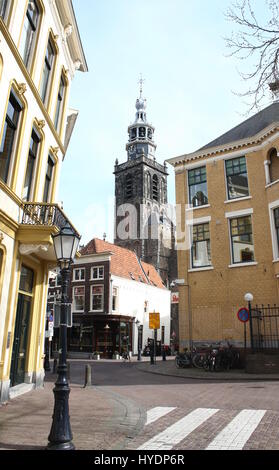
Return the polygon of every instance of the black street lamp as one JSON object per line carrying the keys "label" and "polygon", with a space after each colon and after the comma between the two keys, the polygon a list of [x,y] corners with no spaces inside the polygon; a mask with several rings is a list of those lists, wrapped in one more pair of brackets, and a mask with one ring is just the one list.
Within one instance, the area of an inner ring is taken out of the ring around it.
{"label": "black street lamp", "polygon": [[250,343],[251,351],[253,354],[254,350],[253,331],[252,316],[252,308],[251,303],[253,300],[253,295],[250,293],[246,293],[244,297],[245,301],[248,302],[249,316],[250,335]]}
{"label": "black street lamp", "polygon": [[61,293],[61,308],[59,332],[59,361],[57,369],[58,376],[53,390],[55,402],[54,407],[52,427],[48,439],[49,443],[47,447],[50,450],[74,450],[75,448],[72,442],[73,437],[71,431],[69,411],[69,397],[70,389],[67,377],[67,323],[68,299],[68,288],[70,277],[70,266],[73,261],[79,245],[80,237],[68,223],[66,226],[61,229],[59,233],[53,236],[53,240],[54,248],[57,260],[60,266],[62,290]]}
{"label": "black street lamp", "polygon": [[140,324],[139,319],[138,321],[137,319],[136,324],[138,331],[138,355],[137,360],[140,361],[141,361],[141,347],[142,339],[143,325]]}

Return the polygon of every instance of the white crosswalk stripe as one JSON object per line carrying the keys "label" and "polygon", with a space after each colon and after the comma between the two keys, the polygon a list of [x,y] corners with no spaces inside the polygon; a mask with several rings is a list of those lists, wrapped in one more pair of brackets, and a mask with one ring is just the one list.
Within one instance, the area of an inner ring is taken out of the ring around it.
{"label": "white crosswalk stripe", "polygon": [[216,437],[209,445],[206,450],[241,450],[244,446],[259,424],[266,412],[266,410],[242,410]]}
{"label": "white crosswalk stripe", "polygon": [[[192,433],[191,438],[191,442],[199,433],[199,442],[204,441],[204,450],[242,450],[261,422],[267,411],[268,410],[259,410],[245,409],[241,411],[232,419],[232,414],[231,410],[226,420],[226,410],[207,408],[198,408],[178,420],[161,432],[150,438],[150,434],[153,428],[148,428],[148,426],[162,418],[162,419],[175,410],[181,415],[178,407],[156,407],[147,411],[146,433],[149,433],[149,439],[136,449],[140,450],[170,450],[177,446]],[[223,428],[212,441],[216,424],[221,418],[223,423]],[[170,416],[170,421],[173,422],[176,418],[175,414]],[[204,423],[206,423],[205,429],[196,429]],[[217,419],[210,420],[215,414]],[[160,423],[162,424],[167,423],[168,419]],[[219,411],[221,415],[216,415]],[[185,442],[187,448],[187,441]]]}
{"label": "white crosswalk stripe", "polygon": [[220,410],[216,409],[200,408],[195,410],[169,427],[164,431],[160,433],[139,447],[138,446],[138,450],[170,450],[185,438],[192,432],[209,418]]}
{"label": "white crosswalk stripe", "polygon": [[156,407],[149,410],[147,412],[147,420],[145,424],[145,425],[149,425],[153,423],[162,417],[166,415],[172,411],[176,409],[176,407]]}

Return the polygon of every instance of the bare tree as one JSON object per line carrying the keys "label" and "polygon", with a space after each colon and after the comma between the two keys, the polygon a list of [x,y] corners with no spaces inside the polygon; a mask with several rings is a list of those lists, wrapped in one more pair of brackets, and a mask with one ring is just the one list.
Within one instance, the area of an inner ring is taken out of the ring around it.
{"label": "bare tree", "polygon": [[268,86],[274,93],[279,90],[279,76],[278,72],[279,48],[279,0],[266,0],[266,5],[268,16],[268,21],[261,23],[256,17],[251,0],[241,0],[233,3],[225,14],[228,20],[234,22],[238,27],[238,31],[232,33],[230,38],[225,38],[227,47],[231,50],[229,56],[235,56],[239,59],[244,61],[249,58],[253,58],[255,63],[251,66],[250,59],[248,67],[251,69],[247,72],[241,71],[239,72],[242,78],[247,81],[248,87],[247,91],[243,93],[236,93],[240,96],[251,97],[252,103],[248,112],[259,108],[262,101],[266,96]]}

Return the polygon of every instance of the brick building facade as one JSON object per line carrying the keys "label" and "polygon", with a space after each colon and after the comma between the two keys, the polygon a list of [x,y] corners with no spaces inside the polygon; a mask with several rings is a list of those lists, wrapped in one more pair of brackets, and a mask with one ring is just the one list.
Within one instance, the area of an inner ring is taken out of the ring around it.
{"label": "brick building facade", "polygon": [[[98,352],[104,358],[112,358],[115,353],[121,354],[126,350],[136,355],[139,345],[142,350],[148,339],[153,337],[153,331],[149,329],[149,312],[160,312],[161,324],[157,339],[166,345],[170,345],[170,293],[164,285],[161,278],[153,266],[140,261],[134,252],[99,239],[93,239],[83,248],[71,269],[71,280],[69,290],[69,300],[72,304],[73,324],[68,336],[68,348],[69,352],[90,353]],[[59,281],[59,275],[54,275],[50,282],[50,286],[48,294],[48,311],[53,313],[55,304],[59,299],[60,290]],[[53,349],[56,349],[57,338],[55,336]]]}
{"label": "brick building facade", "polygon": [[179,318],[180,336],[180,347],[182,348],[192,343],[228,340],[242,347],[244,339],[243,325],[237,318],[238,309],[246,304],[243,297],[248,292],[253,294],[253,304],[278,304],[279,298],[279,130],[279,103],[275,102],[269,106],[196,152],[168,160],[174,166],[176,182],[176,203],[181,206],[182,222],[177,228],[178,243],[185,237],[189,243],[189,249],[178,250],[178,277],[183,281],[179,288],[180,292]]}

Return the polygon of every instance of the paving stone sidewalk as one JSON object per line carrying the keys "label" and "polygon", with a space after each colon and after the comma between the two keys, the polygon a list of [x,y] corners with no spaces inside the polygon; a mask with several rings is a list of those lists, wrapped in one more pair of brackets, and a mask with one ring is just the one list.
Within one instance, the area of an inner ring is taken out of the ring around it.
{"label": "paving stone sidewalk", "polygon": [[[127,443],[127,439],[133,438],[138,429],[142,426],[145,420],[145,416],[141,409],[136,407],[132,402],[113,393],[105,391],[100,387],[85,388],[76,384],[70,384],[71,389],[69,402],[71,426],[73,435],[73,440],[76,450],[96,450],[123,449]],[[48,443],[48,437],[51,427],[54,401],[52,381],[46,381],[42,389],[33,390],[10,401],[4,405],[0,406],[0,450],[44,450]]]}
{"label": "paving stone sidewalk", "polygon": [[152,365],[146,361],[137,364],[137,368],[142,371],[150,373],[184,378],[204,380],[248,381],[269,381],[267,380],[279,381],[279,374],[261,373],[263,374],[249,374],[244,371],[246,370],[238,369],[233,369],[227,372],[215,372],[205,371],[202,369],[198,369],[194,367],[188,368],[177,368],[175,364],[175,359],[172,357],[168,357],[165,362],[160,359],[162,358],[157,359],[156,364]]}

